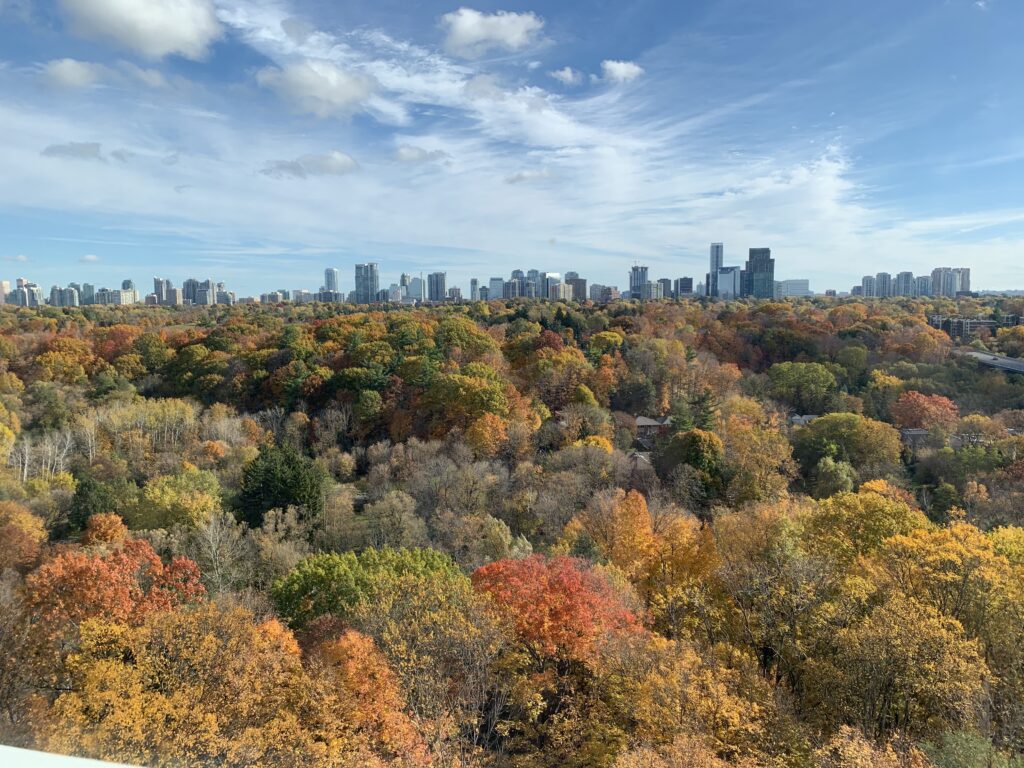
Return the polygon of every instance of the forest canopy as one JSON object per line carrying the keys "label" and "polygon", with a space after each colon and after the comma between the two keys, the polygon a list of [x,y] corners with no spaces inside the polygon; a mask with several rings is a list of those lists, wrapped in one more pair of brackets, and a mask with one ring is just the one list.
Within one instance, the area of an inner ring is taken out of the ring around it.
{"label": "forest canopy", "polygon": [[[1024,377],[981,366],[925,321],[928,314],[1022,314],[1021,301],[1001,299],[825,300],[576,304],[518,301],[410,308],[318,304],[197,308],[0,309],[0,743],[143,765],[316,766],[904,768],[1024,766]],[[1019,334],[1002,332],[973,340],[974,347],[1019,357]]]}

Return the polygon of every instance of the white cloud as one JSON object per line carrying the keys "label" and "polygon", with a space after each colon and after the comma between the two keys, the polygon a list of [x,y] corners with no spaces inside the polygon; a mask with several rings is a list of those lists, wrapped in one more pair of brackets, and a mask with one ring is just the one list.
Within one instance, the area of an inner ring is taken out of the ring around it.
{"label": "white cloud", "polygon": [[121,86],[140,84],[149,88],[163,88],[168,86],[168,81],[159,70],[141,67],[128,61],[119,61],[115,68],[96,63],[66,58],[51,61],[41,66],[41,76],[51,86],[69,89],[81,89],[104,83],[108,83]]}
{"label": "white cloud", "polygon": [[43,66],[42,73],[45,80],[51,85],[62,88],[86,88],[99,82],[106,75],[106,68],[101,65],[67,58],[50,61]]}
{"label": "white cloud", "polygon": [[194,60],[203,59],[210,45],[222,35],[222,28],[216,17],[215,9],[211,0],[60,0],[60,6],[75,32],[85,37],[111,40],[148,58],[157,59],[174,53]]}
{"label": "white cloud", "polygon": [[605,60],[601,63],[603,80],[614,83],[626,83],[634,80],[641,76],[644,72],[643,68],[631,61]]}
{"label": "white cloud", "polygon": [[582,82],[582,74],[567,65],[566,67],[548,73],[551,77],[568,86],[577,85]]}
{"label": "white cloud", "polygon": [[163,88],[168,86],[168,81],[160,71],[155,69],[140,67],[130,62],[122,61],[118,65],[122,73],[127,77],[150,88]]}
{"label": "white cloud", "polygon": [[309,176],[321,176],[328,175],[339,176],[357,171],[359,167],[357,161],[348,154],[336,150],[323,154],[310,154],[304,155],[294,160],[279,160],[268,163],[260,172],[265,175],[277,178],[305,178]]}
{"label": "white cloud", "polygon": [[280,24],[281,28],[293,43],[300,45],[306,42],[314,33],[315,29],[311,24],[304,20],[296,17],[290,17],[283,20]]}
{"label": "white cloud", "polygon": [[100,257],[95,254],[84,254],[79,260],[79,262],[84,263],[97,263],[100,261]]}
{"label": "white cloud", "polygon": [[479,58],[493,48],[513,52],[521,50],[534,43],[545,22],[533,12],[519,13],[500,11],[490,14],[464,7],[442,16],[441,25],[448,31],[444,43],[445,50],[454,55],[469,59]]}
{"label": "white cloud", "polygon": [[23,254],[17,254],[10,256],[5,256],[3,260],[8,262],[21,263],[27,263],[29,260],[27,256]]}
{"label": "white cloud", "polygon": [[269,88],[297,111],[321,118],[336,116],[349,116],[363,108],[372,95],[377,83],[373,78],[360,72],[346,71],[328,61],[320,60],[308,60],[298,63],[287,64],[283,68],[267,67],[257,72],[257,81],[262,87]]}
{"label": "white cloud", "polygon": [[516,172],[506,177],[504,181],[508,184],[518,184],[546,180],[552,178],[551,172],[547,169],[540,169],[538,170],[525,170]]}
{"label": "white cloud", "polygon": [[62,144],[52,144],[43,149],[41,154],[48,157],[93,160],[101,162],[106,162],[101,150],[101,144],[94,142],[70,142]]}
{"label": "white cloud", "polygon": [[407,164],[421,164],[445,160],[449,158],[449,154],[441,150],[435,150],[429,151],[421,147],[410,145],[400,145],[396,150],[394,154],[394,158],[397,162]]}

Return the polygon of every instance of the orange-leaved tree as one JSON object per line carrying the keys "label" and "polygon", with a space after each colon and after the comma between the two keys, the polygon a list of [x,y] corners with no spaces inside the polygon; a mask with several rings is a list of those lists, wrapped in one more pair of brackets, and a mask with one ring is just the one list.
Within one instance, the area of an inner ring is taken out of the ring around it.
{"label": "orange-leaved tree", "polygon": [[519,639],[533,655],[539,658],[550,657],[587,663],[594,660],[598,641],[609,634],[639,632],[642,628],[639,620],[610,580],[578,558],[562,557],[547,558],[536,554],[526,559],[497,561],[477,569],[472,575],[473,586],[479,591],[486,593],[514,626]]}

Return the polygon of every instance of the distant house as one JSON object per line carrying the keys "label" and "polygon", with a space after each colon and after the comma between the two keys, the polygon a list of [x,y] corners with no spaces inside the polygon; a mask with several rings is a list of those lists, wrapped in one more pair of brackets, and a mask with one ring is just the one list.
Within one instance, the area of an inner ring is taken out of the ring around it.
{"label": "distant house", "polygon": [[818,415],[794,415],[790,417],[790,424],[793,426],[806,426],[819,417]]}
{"label": "distant house", "polygon": [[901,441],[904,445],[914,450],[927,445],[932,433],[929,430],[921,428],[904,428],[900,430]]}
{"label": "distant house", "polygon": [[667,416],[660,419],[654,419],[643,416],[637,416],[636,421],[637,438],[641,439],[650,440],[663,435],[667,434],[671,426],[672,420],[671,416]]}

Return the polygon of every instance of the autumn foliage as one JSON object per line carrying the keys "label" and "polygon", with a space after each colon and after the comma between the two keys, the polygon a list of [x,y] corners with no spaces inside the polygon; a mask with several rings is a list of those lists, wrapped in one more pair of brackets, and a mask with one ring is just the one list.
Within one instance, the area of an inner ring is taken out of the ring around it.
{"label": "autumn foliage", "polygon": [[[950,353],[954,342],[925,319],[952,311],[948,299],[816,298],[802,301],[470,302],[427,308],[286,302],[276,306],[0,309],[0,742],[161,768],[196,765],[320,768],[1017,768],[1024,741],[1024,381]],[[1005,319],[1024,314],[1024,301],[962,298],[958,311]],[[1019,353],[1020,334],[1005,329],[972,342],[994,352]]]}
{"label": "autumn foliage", "polygon": [[594,657],[597,644],[607,636],[640,631],[641,624],[609,580],[576,559],[565,557],[547,558],[537,555],[521,560],[504,560],[482,567],[471,574],[474,587],[488,595],[513,625],[520,640],[537,656],[561,658],[586,662]]}
{"label": "autumn foliage", "polygon": [[26,601],[36,624],[36,631],[45,637],[56,637],[92,618],[100,618],[115,622],[138,624],[147,614],[201,601],[205,593],[196,564],[184,558],[177,558],[165,565],[146,541],[132,539],[105,552],[68,551],[58,552],[27,577],[25,585]]}
{"label": "autumn foliage", "polygon": [[905,428],[918,428],[929,429],[935,427],[948,430],[954,426],[959,418],[959,412],[955,404],[949,399],[940,395],[925,395],[913,390],[902,394],[891,408],[891,414],[896,424]]}

